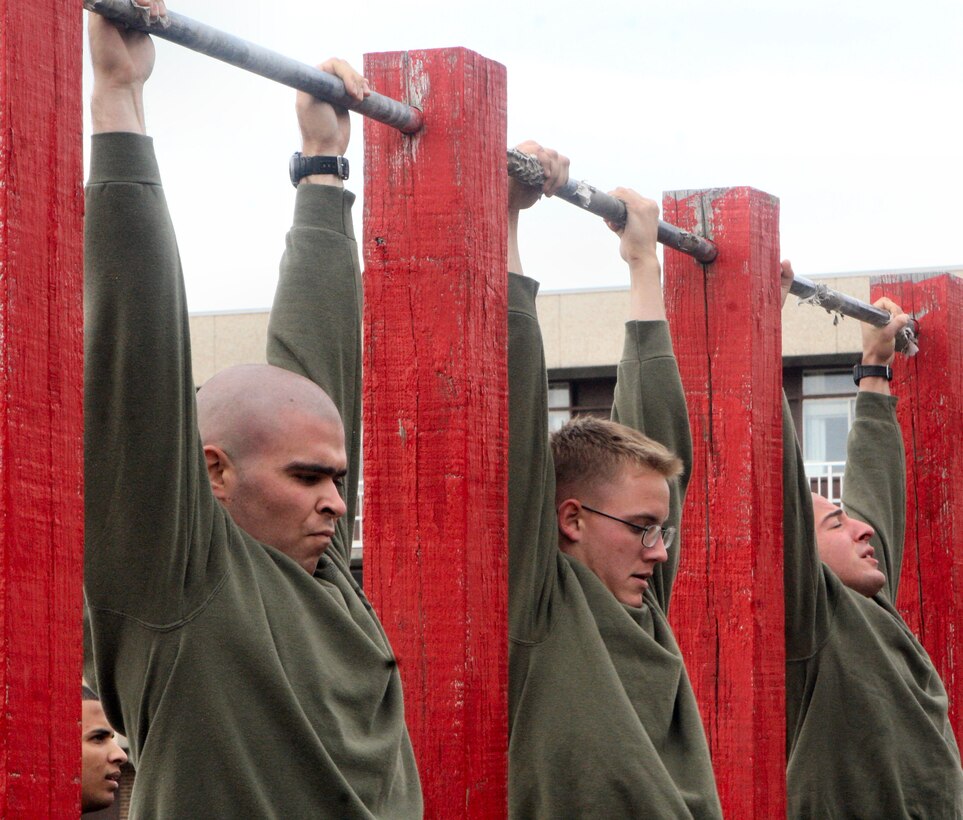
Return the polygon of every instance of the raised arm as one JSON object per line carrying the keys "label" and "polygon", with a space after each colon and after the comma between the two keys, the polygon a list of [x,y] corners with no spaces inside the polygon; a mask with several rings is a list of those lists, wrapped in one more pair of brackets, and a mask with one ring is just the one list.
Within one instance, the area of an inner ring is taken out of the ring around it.
{"label": "raised arm", "polygon": [[[787,661],[805,658],[812,654],[825,636],[831,615],[827,597],[827,590],[817,549],[813,521],[813,507],[810,488],[789,407],[784,394],[783,399],[783,518],[784,540],[784,589]],[[793,277],[791,263],[787,260],[782,262],[779,272],[783,306],[788,296]]]}
{"label": "raised arm", "polygon": [[[154,64],[154,47],[146,35],[119,29],[98,15],[90,15],[89,28],[94,80],[91,108],[94,132],[85,226],[85,416],[86,530],[85,591],[91,610],[107,610],[160,626],[186,616],[207,594],[223,568],[218,556],[209,555],[212,527],[223,525],[225,516],[217,516],[201,458],[196,425],[186,305],[178,251],[150,139],[145,136],[143,89]],[[150,4],[153,16],[164,13],[163,3]]]}
{"label": "raised arm", "polygon": [[[541,193],[509,179],[509,351],[509,512],[510,634],[516,640],[539,640],[548,626],[549,602],[555,584],[558,536],[554,505],[555,497],[554,468],[548,442],[547,382],[541,334],[535,311],[536,281],[523,276],[518,243],[519,212],[534,205]],[[543,192],[549,195],[567,180],[569,160],[532,142],[525,142],[518,149],[538,157],[547,173]]]}
{"label": "raised arm", "polygon": [[[351,216],[354,194],[344,190],[341,178],[333,173],[303,177],[297,189],[293,225],[288,234],[269,326],[267,353],[268,362],[306,376],[322,387],[334,401],[343,420],[349,468],[345,483],[345,497],[349,512],[339,520],[333,547],[347,561],[350,557],[360,464],[361,328],[362,296],[358,253]],[[350,136],[349,112],[299,92],[296,105],[304,156],[341,156],[346,151]],[[366,80],[342,60],[330,60],[318,67],[342,78],[350,95],[360,100],[371,92]]]}
{"label": "raised arm", "polygon": [[[902,564],[906,502],[906,469],[903,439],[895,414],[896,398],[890,395],[890,381],[884,376],[873,375],[860,378],[855,420],[847,441],[847,459],[844,478],[843,505],[847,515],[870,525],[875,532],[870,541],[874,549],[874,557],[886,579],[883,591],[895,604]],[[862,323],[862,365],[886,368],[895,358],[895,337],[908,321],[908,316],[892,301],[884,296],[873,305],[890,312],[893,318],[884,328],[878,328]]]}
{"label": "raised arm", "polygon": [[[683,460],[684,473],[670,484],[670,515],[665,525],[679,528],[685,491],[691,473],[692,447],[685,399],[667,325],[661,282],[661,269],[655,252],[659,210],[657,204],[628,189],[620,188],[610,193],[626,202],[628,218],[624,230],[610,224],[611,229],[620,235],[620,254],[629,267],[630,285],[629,319],[627,323],[623,354],[619,365],[612,419],[636,429],[661,443]],[[664,609],[668,609],[672,585],[678,569],[681,541],[669,550],[669,560],[655,566],[651,589]]]}

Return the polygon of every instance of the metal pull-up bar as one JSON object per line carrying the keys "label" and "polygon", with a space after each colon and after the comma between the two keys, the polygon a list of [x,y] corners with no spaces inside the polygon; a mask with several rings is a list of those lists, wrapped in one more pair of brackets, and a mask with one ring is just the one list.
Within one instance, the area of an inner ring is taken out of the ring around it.
{"label": "metal pull-up bar", "polygon": [[[554,195],[570,203],[574,204],[619,226],[624,225],[627,219],[625,202],[599,190],[586,182],[571,179]],[[660,220],[658,228],[658,241],[692,257],[703,263],[710,263],[717,257],[717,247],[709,240]],[[516,149],[509,149],[508,154],[508,172],[514,178],[533,187],[540,187],[544,181],[543,169],[537,159]]]}
{"label": "metal pull-up bar", "polygon": [[418,132],[423,126],[423,115],[418,109],[374,92],[360,102],[346,94],[343,82],[335,76],[187,17],[170,11],[160,20],[150,23],[147,9],[137,5],[131,0],[83,0],[85,8],[133,29],[153,35],[296,89],[307,92],[318,98],[357,112],[408,134]]}
{"label": "metal pull-up bar", "polygon": [[[862,301],[800,276],[795,276],[790,292],[806,302],[878,327],[884,327],[892,318],[890,313]],[[626,220],[626,207],[624,202],[600,191],[584,181],[569,180],[555,195],[617,225],[624,225]],[[658,241],[707,264],[715,260],[718,252],[714,242],[660,220],[658,230]],[[511,148],[508,152],[508,168],[510,176],[533,187],[540,187],[544,181],[544,172],[537,158]],[[914,319],[896,337],[897,350],[912,357],[918,350],[916,342],[917,323]]]}
{"label": "metal pull-up bar", "polygon": [[[130,0],[83,0],[84,8],[131,28],[156,36],[359,113],[409,134],[418,132],[424,124],[422,112],[417,108],[373,92],[361,102],[347,95],[342,81],[335,76],[182,15],[168,11],[164,18],[151,23],[147,9]],[[801,277],[796,277],[791,292],[805,300],[831,310],[881,327],[890,320],[889,313]],[[624,225],[626,220],[625,202],[600,191],[585,181],[569,180],[555,195],[617,225]],[[658,241],[706,264],[715,260],[718,250],[710,240],[659,220]],[[536,159],[515,149],[509,149],[507,157],[508,174],[526,184],[539,188],[544,181],[543,169]],[[898,349],[910,356],[917,351],[914,329],[906,327],[897,340]]]}
{"label": "metal pull-up bar", "polygon": [[[800,298],[800,300],[823,308],[828,312],[835,312],[878,327],[884,327],[893,318],[889,312],[801,276],[796,275],[790,288],[790,293]],[[914,356],[918,351],[917,338],[918,324],[914,318],[899,333],[896,338],[896,349],[907,356]]]}

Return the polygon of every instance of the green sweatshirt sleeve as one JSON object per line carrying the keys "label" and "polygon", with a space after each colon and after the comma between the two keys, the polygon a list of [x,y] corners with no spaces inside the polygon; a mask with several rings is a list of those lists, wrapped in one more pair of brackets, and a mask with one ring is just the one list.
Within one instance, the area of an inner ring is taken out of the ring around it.
{"label": "green sweatshirt sleeve", "polygon": [[224,559],[211,544],[227,544],[226,516],[215,508],[197,432],[186,303],[178,250],[150,138],[130,133],[108,133],[93,136],[90,177],[86,192],[85,249],[85,433],[86,525],[85,592],[90,608],[107,609],[151,625],[170,625],[189,617],[204,601],[225,571]]}
{"label": "green sweatshirt sleeve", "polygon": [[814,653],[828,634],[831,615],[824,575],[816,546],[811,492],[788,403],[784,393],[783,398],[783,503],[784,581],[786,655],[787,662],[807,658]]}
{"label": "green sweatshirt sleeve", "polygon": [[536,318],[535,297],[539,286],[534,280],[510,273],[509,280],[509,548],[510,635],[513,640],[534,642],[544,639],[549,629],[550,601],[557,580],[558,540],[555,510],[555,477],[548,436],[547,383],[541,332]]}
{"label": "green sweatshirt sleeve", "polygon": [[906,470],[904,444],[895,413],[897,397],[862,391],[857,396],[855,420],[848,437],[842,501],[847,514],[872,526],[876,533],[871,540],[880,569],[886,576],[886,583],[881,593],[887,596],[891,604],[895,604],[902,564],[905,526],[906,496]]}
{"label": "green sweatshirt sleeve", "polygon": [[[619,365],[612,419],[647,435],[665,446],[682,460],[684,467],[682,475],[670,483],[670,513],[665,526],[680,527],[682,506],[692,467],[692,445],[686,403],[677,365],[673,352],[667,323],[663,321],[632,321],[627,323],[623,354]],[[664,611],[668,611],[671,589],[679,566],[681,538],[677,537],[676,543],[668,550],[669,560],[657,566],[653,578],[652,590]]]}
{"label": "green sweatshirt sleeve", "polygon": [[361,327],[362,293],[358,253],[351,216],[355,195],[335,186],[301,184],[297,190],[293,225],[288,233],[268,329],[267,358],[269,363],[303,375],[322,387],[338,407],[344,426],[349,468],[342,493],[349,512],[339,520],[332,546],[345,563],[349,561],[356,512],[361,450]]}

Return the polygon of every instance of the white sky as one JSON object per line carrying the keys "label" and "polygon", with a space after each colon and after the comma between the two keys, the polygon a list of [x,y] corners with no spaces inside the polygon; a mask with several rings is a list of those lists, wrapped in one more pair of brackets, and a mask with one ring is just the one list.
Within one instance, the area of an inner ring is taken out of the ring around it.
{"label": "white sky", "polygon": [[[508,66],[508,142],[534,138],[572,157],[571,174],[606,190],[622,183],[658,200],[662,191],[748,184],[781,198],[781,248],[800,274],[962,265],[963,5],[959,0],[922,0],[914,4],[886,0],[728,1],[691,0],[528,3],[357,0],[352,4],[207,0],[171,0],[171,9],[309,63],[340,55],[361,68],[364,52],[465,46]],[[157,65],[147,92],[147,129],[154,136],[182,253],[191,311],[229,310],[269,306],[293,201],[286,161],[299,146],[291,90],[159,40]],[[549,289],[620,285],[626,278],[614,239],[600,220],[560,201],[545,201],[523,218],[522,252],[527,272]],[[361,120],[353,114],[352,191],[362,193]],[[356,229],[361,236],[361,202],[355,206]]]}

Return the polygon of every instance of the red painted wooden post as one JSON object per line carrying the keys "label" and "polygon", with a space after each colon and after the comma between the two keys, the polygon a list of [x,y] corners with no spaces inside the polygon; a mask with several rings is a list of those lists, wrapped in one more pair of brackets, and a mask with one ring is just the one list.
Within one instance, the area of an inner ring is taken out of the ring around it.
{"label": "red painted wooden post", "polygon": [[920,320],[920,351],[914,358],[895,357],[893,392],[900,397],[897,410],[907,451],[907,488],[908,502],[905,553],[897,606],[930,655],[949,693],[951,721],[958,740],[963,742],[963,660],[960,650],[963,639],[963,478],[963,450],[959,447],[963,426],[963,280],[947,274],[914,282],[914,277],[881,277],[872,281],[871,300],[887,295]]}
{"label": "red painted wooden post", "polygon": [[365,122],[365,205],[364,582],[398,656],[405,689],[406,714],[423,781],[427,818],[498,818],[506,813],[507,691],[507,278],[506,75],[503,67],[463,48],[366,55],[365,72],[378,92],[424,107],[427,125],[423,132],[409,138],[370,120]]}
{"label": "red painted wooden post", "polygon": [[694,467],[684,511],[682,565],[669,612],[703,714],[725,816],[766,819],[785,816],[784,606],[782,569],[781,380],[778,200],[750,187],[664,194],[664,219],[687,230],[698,231],[708,222],[708,235],[719,245],[719,258],[708,268],[670,248],[665,250],[665,283],[668,314],[688,404],[694,444]]}
{"label": "red painted wooden post", "polygon": [[82,556],[83,534],[82,456],[82,225],[81,8],[48,12],[16,0],[0,0],[0,646],[0,817],[72,817],[79,813]]}

